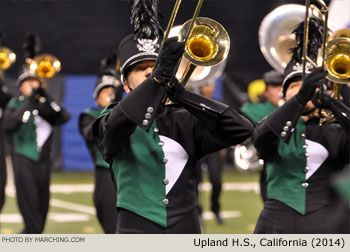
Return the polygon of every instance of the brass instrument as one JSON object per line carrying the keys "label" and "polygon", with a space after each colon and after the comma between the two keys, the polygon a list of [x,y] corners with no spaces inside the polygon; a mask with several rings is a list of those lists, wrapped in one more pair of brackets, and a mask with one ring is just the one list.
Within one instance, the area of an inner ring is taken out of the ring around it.
{"label": "brass instrument", "polygon": [[47,88],[47,81],[50,77],[51,78],[61,70],[61,64],[59,60],[54,56],[50,54],[42,54],[37,56],[32,59],[27,58],[26,60],[28,64],[29,71],[34,72],[35,72],[38,77],[42,79],[43,83],[42,84],[44,88]]}
{"label": "brass instrument", "polygon": [[[286,4],[278,7],[273,10],[264,17],[260,25],[258,34],[260,49],[264,57],[274,70],[282,74],[283,74],[285,68],[290,60],[292,55],[289,49],[296,45],[295,36],[292,32],[298,24],[304,20],[305,12],[305,6],[296,4]],[[234,154],[233,162],[236,169],[243,171],[259,171],[263,168],[264,161],[259,158],[257,151],[250,139],[242,143],[235,146],[233,154]],[[256,80],[247,88],[252,88],[253,85],[263,92],[266,86],[264,80]]]}
{"label": "brass instrument", "polygon": [[[210,84],[215,83],[216,79],[221,76],[225,68],[227,62],[227,58],[218,64],[211,66],[197,66],[191,75],[186,84],[186,88],[194,91],[198,91],[198,88],[203,85],[210,83]],[[176,78],[181,79],[186,68],[189,63],[184,54],[181,60],[178,70],[176,74]],[[182,28],[182,24],[174,27],[170,30],[169,37],[178,36]]]}
{"label": "brass instrument", "polygon": [[4,71],[8,69],[16,60],[16,55],[13,51],[6,47],[0,47],[0,77],[3,75]]}
{"label": "brass instrument", "polygon": [[[217,22],[211,19],[203,17],[198,17],[199,12],[203,2],[203,0],[199,0],[192,19],[185,23],[180,30],[179,35],[179,40],[185,42],[185,51],[183,56],[188,62],[182,75],[179,81],[184,87],[197,66],[204,66],[202,67],[214,66],[224,61],[227,57],[230,46],[230,39],[225,29]],[[181,2],[181,0],[177,0],[166,30],[164,34],[163,43],[168,37],[172,27]],[[181,62],[179,62],[174,74],[174,78]],[[173,85],[173,80],[168,85]]]}
{"label": "brass instrument", "polygon": [[[320,65],[329,72],[326,78],[334,83],[332,97],[338,100],[339,96],[340,88],[339,84],[350,84],[350,37],[342,37],[350,32],[342,31],[334,34],[331,40],[327,41],[328,33],[328,12],[329,10],[326,4],[321,0],[317,0],[321,7],[321,10],[310,4],[310,0],[306,0],[305,3],[306,8],[304,30],[304,41],[308,41],[309,19],[309,10],[311,9],[317,12],[324,23],[324,28],[323,43],[317,62],[313,62],[307,55],[308,42],[303,44],[303,80],[305,76],[306,63],[309,62],[316,67]],[[331,122],[335,120],[334,116],[330,111],[322,109],[320,114],[324,117],[320,121],[320,126]],[[322,91],[326,91],[324,87]]]}
{"label": "brass instrument", "polygon": [[283,74],[284,70],[291,58],[291,54],[290,49],[296,45],[295,36],[292,32],[296,26],[304,20],[305,14],[305,6],[296,4],[287,4],[278,7],[273,10],[264,17],[259,28],[259,40],[260,50],[269,64],[279,73]]}

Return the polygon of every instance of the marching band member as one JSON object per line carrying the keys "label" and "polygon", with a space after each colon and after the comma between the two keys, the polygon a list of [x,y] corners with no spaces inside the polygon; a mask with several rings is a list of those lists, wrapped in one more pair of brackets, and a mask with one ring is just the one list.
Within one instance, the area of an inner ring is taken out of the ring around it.
{"label": "marching band member", "polygon": [[[166,39],[158,56],[159,45],[158,41],[159,29],[143,29],[135,35],[130,35],[123,39],[119,45],[118,54],[120,61],[124,90],[129,94],[118,103],[111,104],[95,122],[93,126],[93,133],[104,157],[110,164],[116,179],[118,216],[117,221],[117,233],[201,233],[197,208],[195,164],[201,157],[234,144],[240,143],[251,135],[253,128],[252,124],[237,112],[223,104],[185,90],[175,79],[175,83],[169,83],[173,77],[175,68],[184,51],[184,42],[178,42],[176,38]],[[175,104],[165,105],[165,95]],[[136,20],[154,20],[155,14],[151,17],[143,17]],[[154,70],[156,58],[158,63]],[[153,34],[146,34],[151,30]],[[155,8],[146,7],[151,10]]]}
{"label": "marching band member", "polygon": [[[346,207],[340,203],[331,187],[331,177],[342,169],[349,161],[349,108],[325,94],[320,97],[321,105],[332,111],[336,118],[338,123],[330,123],[319,127],[318,111],[311,100],[317,89],[322,85],[327,72],[320,68],[312,69],[310,65],[306,63],[306,76],[303,82],[301,78],[302,74],[302,64],[298,46],[303,43],[297,43],[292,59],[285,69],[283,85],[283,93],[286,103],[268,116],[265,120],[257,124],[254,143],[260,155],[265,161],[267,176],[267,199],[264,203],[264,208],[261,212],[254,233],[338,233],[349,232],[349,213]],[[317,40],[313,40],[313,33],[322,38],[322,32],[310,20],[310,29],[311,39],[309,43],[309,55],[312,60],[317,57],[311,52],[317,52]],[[295,31],[298,42],[302,37],[303,22]]]}
{"label": "marching band member", "polygon": [[100,76],[96,83],[93,95],[94,98],[98,107],[87,108],[79,117],[79,130],[84,139],[92,157],[95,165],[95,185],[93,197],[98,219],[105,233],[109,234],[116,233],[116,221],[117,217],[116,204],[116,187],[112,177],[113,175],[109,169],[109,164],[105,161],[103,159],[102,155],[94,143],[92,132],[92,125],[96,118],[98,118],[102,110],[113,102],[116,90],[117,84],[120,84],[116,77],[115,65],[116,63],[116,56],[103,59],[101,63],[101,69]]}
{"label": "marching band member", "polygon": [[[5,130],[11,134],[13,143],[12,158],[16,188],[18,205],[24,221],[25,226],[22,233],[42,233],[44,227],[49,206],[50,190],[49,192],[50,178],[50,154],[52,138],[52,127],[61,125],[69,120],[70,115],[60,103],[52,98],[42,87],[42,82],[36,74],[25,68],[18,78],[16,83],[21,94],[21,96],[11,99],[5,111]],[[32,58],[36,52],[33,48],[37,46],[35,37],[29,36],[27,39],[27,49]]]}

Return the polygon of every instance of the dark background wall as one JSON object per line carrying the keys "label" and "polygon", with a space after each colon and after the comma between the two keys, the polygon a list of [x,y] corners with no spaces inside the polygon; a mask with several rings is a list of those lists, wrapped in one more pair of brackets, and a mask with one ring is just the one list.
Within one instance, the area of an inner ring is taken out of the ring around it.
{"label": "dark background wall", "polygon": [[[42,52],[48,52],[58,57],[62,62],[62,74],[69,75],[95,75],[99,65],[99,61],[102,56],[108,55],[112,48],[117,45],[124,36],[132,32],[132,27],[129,20],[130,16],[129,0],[40,0],[29,1],[19,0],[0,0],[0,31],[3,35],[3,43],[17,53],[17,63],[6,73],[11,76],[17,75],[20,66],[23,62],[21,44],[26,33],[33,32],[39,35],[42,41]],[[212,18],[221,23],[227,30],[231,39],[231,47],[226,72],[232,79],[238,79],[242,89],[251,81],[260,77],[263,72],[270,69],[270,67],[260,52],[258,41],[258,28],[265,15],[278,6],[288,3],[297,3],[304,4],[304,0],[291,1],[279,0],[205,0],[200,15]],[[191,0],[183,0],[175,24],[181,24],[191,18],[197,1]],[[161,24],[164,29],[168,22],[175,0],[160,0],[159,6],[162,16]]]}

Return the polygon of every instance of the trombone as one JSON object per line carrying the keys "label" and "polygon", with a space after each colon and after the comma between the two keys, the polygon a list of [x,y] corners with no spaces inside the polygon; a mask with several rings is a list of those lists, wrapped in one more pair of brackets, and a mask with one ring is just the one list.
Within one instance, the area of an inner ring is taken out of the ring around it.
{"label": "trombone", "polygon": [[[184,87],[197,66],[213,66],[220,63],[226,59],[229,51],[230,44],[230,40],[226,30],[216,21],[205,17],[198,17],[198,15],[204,0],[199,0],[198,2],[192,18],[183,25],[179,33],[179,40],[185,42],[185,51],[183,57],[189,61],[179,81]],[[162,41],[162,48],[164,41],[168,38],[171,28],[172,28],[182,0],[177,0],[174,7]],[[174,85],[174,79],[178,70],[181,60],[179,60],[178,64],[174,71],[172,80],[167,84],[170,88]],[[158,61],[157,59],[154,69],[157,67]]]}
{"label": "trombone", "polygon": [[[314,66],[320,65],[329,72],[326,78],[334,83],[332,97],[339,100],[340,84],[350,84],[350,37],[343,37],[343,35],[335,36],[329,41],[327,41],[328,35],[328,15],[329,9],[325,3],[321,0],[315,0],[321,5],[321,10],[315,6],[310,4],[310,0],[305,0],[306,9],[305,16],[304,29],[303,42],[304,40],[303,49],[303,57],[302,55],[303,68],[302,79],[304,80],[307,60]],[[310,9],[317,12],[324,23],[323,43],[322,44],[321,51],[317,60],[319,64],[312,61],[307,55],[309,24],[309,11]],[[323,109],[320,114],[324,117],[320,121],[320,125],[329,123],[335,120],[334,115],[329,111]],[[324,87],[322,91],[326,91]]]}
{"label": "trombone", "polygon": [[29,71],[34,72],[36,73],[38,77],[42,79],[42,84],[45,89],[47,88],[47,80],[51,78],[61,70],[61,62],[54,56],[50,54],[40,54],[33,58],[34,59],[27,58],[26,61],[28,65]]}
{"label": "trombone", "polygon": [[16,54],[11,50],[9,48],[0,46],[0,77],[2,77],[4,73],[16,60]]}

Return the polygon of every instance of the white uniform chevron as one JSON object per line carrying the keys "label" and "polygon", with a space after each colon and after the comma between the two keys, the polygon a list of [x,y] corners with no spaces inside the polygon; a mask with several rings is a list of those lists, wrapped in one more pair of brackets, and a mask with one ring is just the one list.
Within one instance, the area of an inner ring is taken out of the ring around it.
{"label": "white uniform chevron", "polygon": [[163,148],[164,156],[168,161],[165,165],[166,170],[165,172],[166,176],[165,178],[169,180],[169,182],[166,186],[166,193],[167,195],[176,182],[181,174],[189,158],[187,153],[183,147],[177,142],[172,139],[169,138],[161,135],[159,135],[160,140],[165,143],[164,144],[162,148]]}
{"label": "white uniform chevron", "polygon": [[307,145],[306,152],[310,153],[309,154],[307,158],[307,167],[309,167],[309,171],[306,174],[306,179],[309,179],[317,170],[327,158],[329,155],[329,153],[325,147],[318,143],[307,139],[306,138],[305,142]]}

